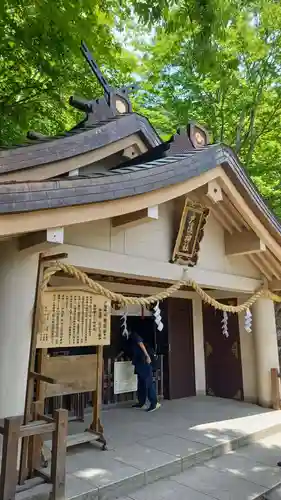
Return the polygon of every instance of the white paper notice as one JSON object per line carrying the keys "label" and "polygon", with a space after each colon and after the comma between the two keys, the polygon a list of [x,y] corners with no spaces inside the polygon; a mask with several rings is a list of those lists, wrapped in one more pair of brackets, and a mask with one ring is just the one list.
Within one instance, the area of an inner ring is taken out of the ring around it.
{"label": "white paper notice", "polygon": [[121,361],[114,363],[114,394],[119,394],[133,392],[137,392],[137,377],[134,373],[134,367],[130,361]]}

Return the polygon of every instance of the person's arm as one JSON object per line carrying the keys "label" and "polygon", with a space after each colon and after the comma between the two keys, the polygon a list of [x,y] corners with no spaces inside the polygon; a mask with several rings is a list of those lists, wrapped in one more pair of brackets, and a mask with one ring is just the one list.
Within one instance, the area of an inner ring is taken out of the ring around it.
{"label": "person's arm", "polygon": [[142,343],[144,342],[139,342],[138,344],[139,346],[143,352],[144,353],[147,364],[151,364],[151,359],[148,353],[144,344]]}

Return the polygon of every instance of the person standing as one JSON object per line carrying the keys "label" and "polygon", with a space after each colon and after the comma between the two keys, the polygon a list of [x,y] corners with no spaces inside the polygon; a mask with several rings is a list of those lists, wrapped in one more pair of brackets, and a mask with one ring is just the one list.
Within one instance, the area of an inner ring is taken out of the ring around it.
{"label": "person standing", "polygon": [[151,358],[145,346],[142,338],[134,332],[131,332],[129,339],[131,344],[132,356],[132,363],[135,368],[135,372],[137,376],[138,384],[137,392],[138,398],[138,403],[133,407],[139,408],[143,408],[148,398],[150,405],[147,410],[147,412],[152,412],[160,408],[160,404],[158,403],[157,398],[154,381],[153,380],[153,370]]}

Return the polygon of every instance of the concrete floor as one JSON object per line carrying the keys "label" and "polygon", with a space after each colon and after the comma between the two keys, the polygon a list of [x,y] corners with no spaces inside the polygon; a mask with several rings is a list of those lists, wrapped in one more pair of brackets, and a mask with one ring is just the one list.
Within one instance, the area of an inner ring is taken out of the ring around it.
{"label": "concrete floor", "polygon": [[[233,496],[228,490],[238,488],[235,498],[240,500],[258,498],[255,492],[265,491],[279,482],[280,471],[274,466],[281,455],[281,428],[281,411],[271,411],[249,404],[209,397],[196,397],[177,401],[165,401],[161,409],[151,414],[130,408],[115,408],[103,412],[102,419],[108,444],[108,451],[101,452],[94,444],[82,445],[69,449],[67,459],[67,498],[79,500],[118,498],[123,495],[138,500],[168,498],[172,493],[174,499],[207,500],[212,497],[221,500],[232,500]],[[71,433],[83,432],[85,424],[72,423],[69,429]],[[263,439],[272,440],[269,453]],[[222,490],[220,496],[214,496],[214,488]],[[275,437],[280,437],[280,445],[275,446]],[[244,454],[255,453],[251,459]],[[238,493],[245,487],[245,495]],[[259,456],[264,457],[259,466]],[[257,476],[262,478],[255,482]],[[227,487],[226,480],[231,482]]]}

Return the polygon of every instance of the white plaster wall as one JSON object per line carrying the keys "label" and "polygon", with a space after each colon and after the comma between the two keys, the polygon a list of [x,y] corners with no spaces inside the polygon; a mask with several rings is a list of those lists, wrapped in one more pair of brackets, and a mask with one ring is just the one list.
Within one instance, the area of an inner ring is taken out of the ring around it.
{"label": "white plaster wall", "polygon": [[28,255],[20,254],[16,248],[16,241],[0,242],[0,418],[11,416],[22,415],[24,410],[25,393],[28,364],[31,333],[32,311],[35,293],[37,270],[38,254]]}
{"label": "white plaster wall", "polygon": [[[70,226],[65,228],[65,243],[82,247],[97,249],[135,257],[141,257],[154,261],[169,262],[174,244],[173,217],[173,201],[159,206],[159,219],[141,224],[127,229],[112,228],[111,223],[108,219]],[[224,235],[224,230],[211,214],[207,222],[203,239],[201,243],[197,268],[217,272],[253,278],[260,278],[260,273],[246,257],[229,257],[225,256]]]}
{"label": "white plaster wall", "polygon": [[203,238],[201,243],[198,263],[198,267],[210,270],[219,271],[223,273],[239,275],[254,278],[260,278],[260,272],[246,257],[242,256],[228,257],[225,255],[224,234],[224,230],[220,224],[215,219],[211,213],[207,221]]}
{"label": "white plaster wall", "polygon": [[109,219],[90,222],[83,224],[75,225],[65,228],[65,243],[85,247],[105,250],[128,255],[147,258],[159,261],[168,262],[171,257],[172,231],[172,218],[173,216],[171,203],[164,203],[159,208],[159,219],[154,221],[146,222],[130,228],[124,229],[113,228]]}

